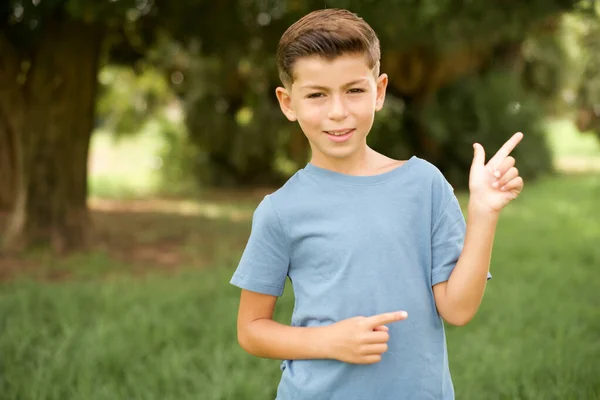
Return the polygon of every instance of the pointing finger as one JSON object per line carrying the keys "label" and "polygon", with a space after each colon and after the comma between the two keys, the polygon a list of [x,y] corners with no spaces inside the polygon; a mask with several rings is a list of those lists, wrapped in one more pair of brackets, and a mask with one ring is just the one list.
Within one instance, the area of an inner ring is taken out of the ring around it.
{"label": "pointing finger", "polygon": [[379,326],[394,322],[400,321],[407,318],[407,313],[404,311],[385,313],[365,318],[365,323],[368,327],[372,329]]}
{"label": "pointing finger", "polygon": [[495,168],[499,167],[502,162],[512,151],[519,143],[523,137],[523,133],[519,132],[513,135],[497,152],[490,160],[488,164]]}

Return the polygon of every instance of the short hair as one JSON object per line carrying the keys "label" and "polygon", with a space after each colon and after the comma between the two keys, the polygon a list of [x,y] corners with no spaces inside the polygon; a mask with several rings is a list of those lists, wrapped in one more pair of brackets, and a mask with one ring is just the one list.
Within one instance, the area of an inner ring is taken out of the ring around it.
{"label": "short hair", "polygon": [[379,40],[375,32],[369,24],[352,12],[342,9],[322,9],[307,14],[288,28],[281,37],[277,50],[277,65],[280,79],[284,85],[292,84],[294,80],[293,71],[294,65],[299,58],[317,55],[332,60],[342,55],[355,54],[364,54],[368,66],[372,69],[379,65],[381,53]]}

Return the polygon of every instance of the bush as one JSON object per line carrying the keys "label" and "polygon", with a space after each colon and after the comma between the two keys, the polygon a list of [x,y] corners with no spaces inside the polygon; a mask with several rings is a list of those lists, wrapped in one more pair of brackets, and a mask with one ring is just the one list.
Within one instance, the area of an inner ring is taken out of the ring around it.
{"label": "bush", "polygon": [[540,101],[522,87],[519,74],[504,70],[492,70],[482,75],[467,77],[439,91],[433,100],[423,111],[421,118],[431,138],[441,146],[446,162],[439,166],[454,186],[465,186],[468,182],[468,174],[473,155],[472,143],[480,142],[486,150],[487,161],[513,133],[521,131],[526,135],[512,154],[516,159],[520,174],[526,180],[536,178],[552,169],[551,153],[544,134],[544,113]]}
{"label": "bush", "polygon": [[404,120],[404,113],[405,107],[403,101],[389,94],[386,94],[385,106],[376,116],[372,129],[368,137],[368,143],[370,147],[394,159],[407,159],[415,153],[406,138],[406,130]]}

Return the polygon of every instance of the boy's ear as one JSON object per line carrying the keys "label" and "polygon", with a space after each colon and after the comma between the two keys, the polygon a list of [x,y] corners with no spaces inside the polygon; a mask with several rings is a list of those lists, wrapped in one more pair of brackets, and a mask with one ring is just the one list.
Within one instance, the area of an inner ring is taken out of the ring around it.
{"label": "boy's ear", "polygon": [[387,86],[388,82],[388,78],[387,74],[381,74],[377,79],[376,84],[377,82],[376,101],[376,105],[375,107],[376,111],[380,111],[384,104]]}
{"label": "boy's ear", "polygon": [[292,122],[296,121],[296,115],[291,105],[291,97],[289,91],[284,87],[276,87],[276,95],[281,109],[285,116]]}

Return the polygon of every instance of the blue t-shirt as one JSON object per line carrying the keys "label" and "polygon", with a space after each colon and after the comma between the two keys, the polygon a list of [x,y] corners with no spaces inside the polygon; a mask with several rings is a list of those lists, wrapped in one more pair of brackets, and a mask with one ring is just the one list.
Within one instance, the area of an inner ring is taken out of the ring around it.
{"label": "blue t-shirt", "polygon": [[243,289],[276,296],[282,295],[286,278],[290,277],[295,301],[291,326],[311,327],[327,325],[356,316],[369,316],[392,311],[407,310],[408,319],[388,325],[390,337],[387,350],[379,363],[367,365],[351,364],[329,359],[309,360],[283,360],[277,400],[351,400],[355,399],[402,400],[445,400],[455,398],[449,368],[443,322],[436,308],[432,286],[448,279],[462,250],[466,226],[464,218],[452,188],[438,169],[423,159],[412,157],[404,164],[388,172],[371,176],[347,175],[320,168],[310,163],[291,177],[283,187],[264,198],[254,213],[250,237],[231,283]]}

